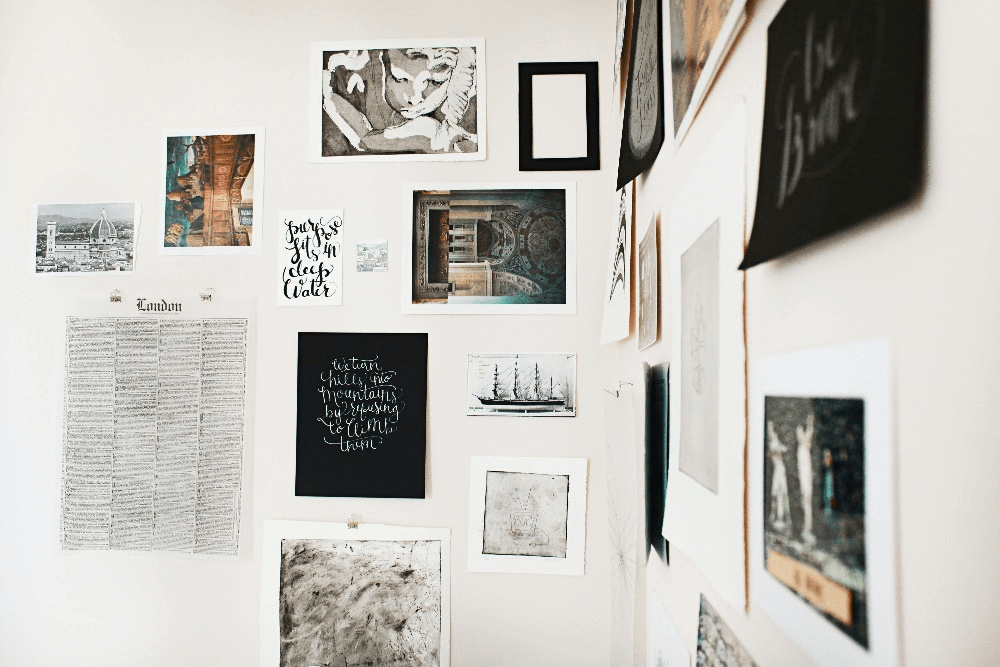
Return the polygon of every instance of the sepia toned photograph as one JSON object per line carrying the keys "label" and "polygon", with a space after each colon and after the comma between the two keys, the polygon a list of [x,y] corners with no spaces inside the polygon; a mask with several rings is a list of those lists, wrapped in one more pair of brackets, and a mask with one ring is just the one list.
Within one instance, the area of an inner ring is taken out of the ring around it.
{"label": "sepia toned photograph", "polygon": [[468,415],[529,416],[576,416],[576,354],[564,354],[470,353],[468,359]]}
{"label": "sepia toned photograph", "polygon": [[134,246],[140,211],[139,203],[109,203],[94,203],[36,204],[32,216],[36,232],[36,248],[35,273],[89,273],[132,272],[134,268]]}
{"label": "sepia toned photograph", "polygon": [[311,53],[312,96],[310,110],[310,161],[322,162],[437,160],[485,160],[484,43],[483,39],[442,39],[389,41],[313,43]]}
{"label": "sepia toned photograph", "polygon": [[412,186],[406,204],[409,221],[403,249],[408,268],[404,273],[404,313],[506,313],[571,314],[575,312],[575,193],[572,183],[546,183],[526,187],[523,183],[516,187],[486,185],[469,189],[468,184],[457,188]]}
{"label": "sepia toned photograph", "polygon": [[263,130],[242,131],[227,132],[185,132],[167,133],[165,140],[165,189],[162,252],[168,254],[235,254],[260,251],[260,240],[255,237],[254,228],[259,226],[262,207],[260,194],[262,190],[261,172],[254,169],[263,152]]}

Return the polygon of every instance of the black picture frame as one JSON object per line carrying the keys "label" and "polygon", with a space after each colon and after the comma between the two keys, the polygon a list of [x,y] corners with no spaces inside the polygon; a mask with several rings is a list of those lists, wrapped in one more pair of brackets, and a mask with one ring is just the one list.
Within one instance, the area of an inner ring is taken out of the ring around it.
{"label": "black picture frame", "polygon": [[[539,62],[519,63],[519,171],[555,171],[600,170],[600,155],[598,65],[596,61],[579,62]],[[583,74],[586,78],[587,155],[583,157],[563,158],[533,158],[534,139],[532,79],[535,75]]]}

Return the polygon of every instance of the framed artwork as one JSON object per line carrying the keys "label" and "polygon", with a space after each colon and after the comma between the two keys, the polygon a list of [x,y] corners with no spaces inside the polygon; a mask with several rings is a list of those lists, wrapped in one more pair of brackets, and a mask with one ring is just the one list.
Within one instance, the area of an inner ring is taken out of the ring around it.
{"label": "framed artwork", "polygon": [[600,169],[598,62],[567,62],[519,63],[519,169],[523,171],[594,170]]}
{"label": "framed artwork", "polygon": [[472,457],[471,465],[468,567],[469,571],[583,575],[586,525],[587,458]]}
{"label": "framed artwork", "polygon": [[325,163],[340,162],[438,160],[485,160],[485,55],[483,39],[411,39],[332,42],[316,42],[311,45],[310,62],[309,161]]}
{"label": "framed artwork", "polygon": [[719,594],[732,608],[743,609],[746,601],[746,561],[733,555],[744,553],[745,421],[731,416],[744,414],[746,391],[743,309],[743,277],[735,268],[742,253],[745,224],[745,109],[739,104],[689,174],[687,182],[671,204],[669,258],[673,331],[670,382],[670,478],[661,533],[675,547],[691,557]]}
{"label": "framed artwork", "polygon": [[297,418],[295,496],[409,498],[425,498],[427,374],[427,333],[344,333],[299,332],[298,339]]}
{"label": "framed artwork", "polygon": [[468,358],[468,415],[516,416],[521,417],[544,416],[563,416],[572,417],[576,415],[576,355],[555,353],[469,353]]}
{"label": "framed artwork", "polygon": [[893,451],[890,346],[885,340],[774,355],[760,360],[753,394],[751,442],[751,579],[757,604],[819,665],[897,666],[899,662],[896,601]]}
{"label": "framed artwork", "polygon": [[664,106],[662,28],[662,13],[661,0],[632,0],[632,33],[617,183],[616,188],[620,189],[652,166],[662,146],[664,139]]}
{"label": "framed artwork", "polygon": [[630,183],[615,193],[616,211],[609,250],[608,269],[604,297],[604,305],[600,343],[604,344],[627,338],[631,332],[631,312],[633,272],[632,267],[633,185]]}
{"label": "framed artwork", "polygon": [[658,213],[650,221],[645,234],[639,245],[638,256],[639,294],[638,320],[639,324],[638,347],[642,350],[654,344],[659,338],[659,329],[660,321],[659,302]]}
{"label": "framed artwork", "polygon": [[446,528],[418,528],[365,524],[352,528],[345,524],[295,521],[264,521],[261,594],[261,666],[279,666],[353,664],[380,665],[411,664],[442,666],[450,665],[450,530]]}
{"label": "framed artwork", "polygon": [[250,129],[182,130],[166,132],[164,138],[164,221],[161,254],[236,254],[259,253],[261,245],[263,170],[264,133],[263,128]]}
{"label": "framed artwork", "polygon": [[95,203],[40,203],[33,206],[32,217],[36,240],[35,273],[82,273],[134,272],[134,248],[141,211],[140,203],[99,202]]}
{"label": "framed artwork", "polygon": [[403,312],[415,314],[471,313],[482,314],[572,314],[576,312],[576,226],[575,185],[571,183],[462,184],[414,185],[406,190],[404,243]]}
{"label": "framed artwork", "polygon": [[679,144],[686,134],[739,31],[746,21],[745,0],[669,0],[670,7],[669,22],[673,103],[673,119],[675,144]]}
{"label": "framed artwork", "polygon": [[745,269],[786,254],[917,197],[924,175],[928,12],[926,0],[791,0],[782,7],[768,29],[768,50],[759,182],[753,230],[740,268]]}
{"label": "framed artwork", "polygon": [[283,241],[279,256],[281,271],[278,286],[277,303],[281,306],[342,305],[343,265],[343,210],[301,210],[297,211],[282,211],[279,215],[283,237]]}
{"label": "framed artwork", "polygon": [[702,594],[700,598],[696,664],[700,667],[756,667],[756,663],[724,620]]}

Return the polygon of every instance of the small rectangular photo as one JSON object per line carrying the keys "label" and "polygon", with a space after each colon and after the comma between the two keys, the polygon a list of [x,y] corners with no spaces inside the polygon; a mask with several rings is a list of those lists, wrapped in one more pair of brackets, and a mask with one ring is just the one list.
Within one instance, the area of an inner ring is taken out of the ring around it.
{"label": "small rectangular photo", "polygon": [[404,235],[403,312],[415,314],[473,313],[478,314],[574,314],[576,309],[575,208],[575,187],[573,183],[465,184],[453,186],[444,184],[409,186],[405,194],[406,227]]}
{"label": "small rectangular photo", "polygon": [[337,162],[443,160],[485,160],[485,84],[484,39],[378,40],[312,43],[310,65],[311,88],[309,118],[310,128],[309,161],[324,163]]}
{"label": "small rectangular photo", "polygon": [[389,270],[388,253],[388,239],[378,239],[376,240],[360,240],[355,242],[356,252],[356,272],[386,272]]}
{"label": "small rectangular photo", "polygon": [[472,457],[470,499],[470,528],[468,565],[469,571],[583,575],[586,519],[587,458]]}
{"label": "small rectangular photo", "polygon": [[469,353],[468,358],[468,415],[489,415],[526,417],[563,416],[572,417],[576,415],[576,355],[559,353],[522,354],[518,353]]}
{"label": "small rectangular photo", "polygon": [[171,131],[165,133],[164,202],[163,254],[242,254],[259,252],[262,203],[262,169],[256,166],[262,163],[264,135],[262,129],[194,131]]}
{"label": "small rectangular photo", "polygon": [[38,204],[33,207],[32,219],[36,230],[36,248],[35,273],[101,273],[134,271],[134,248],[140,213],[140,204],[134,203],[101,202],[97,203],[74,203]]}

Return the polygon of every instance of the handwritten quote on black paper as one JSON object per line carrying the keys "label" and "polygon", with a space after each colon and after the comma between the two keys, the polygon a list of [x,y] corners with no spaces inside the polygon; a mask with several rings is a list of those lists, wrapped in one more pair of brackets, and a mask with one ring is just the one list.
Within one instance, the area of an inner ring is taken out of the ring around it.
{"label": "handwritten quote on black paper", "polygon": [[323,416],[316,419],[329,431],[329,435],[324,437],[324,442],[337,446],[344,452],[378,448],[384,441],[383,436],[397,432],[404,407],[400,388],[392,383],[397,373],[382,366],[378,359],[360,359],[356,357],[332,359],[329,369],[320,373],[321,385],[318,390],[321,395],[323,404]]}

